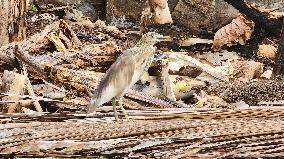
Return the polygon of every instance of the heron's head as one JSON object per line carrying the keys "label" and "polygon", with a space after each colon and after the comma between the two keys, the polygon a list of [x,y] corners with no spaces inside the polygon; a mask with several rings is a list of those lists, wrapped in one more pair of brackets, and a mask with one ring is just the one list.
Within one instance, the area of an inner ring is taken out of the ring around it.
{"label": "heron's head", "polygon": [[140,41],[140,42],[144,44],[153,45],[158,42],[161,41],[172,41],[172,38],[168,36],[164,36],[155,32],[149,32],[147,33],[142,35],[142,37]]}
{"label": "heron's head", "polygon": [[95,110],[97,106],[96,105],[96,100],[92,98],[91,98],[90,102],[87,108],[87,113],[90,114],[88,113],[93,113]]}

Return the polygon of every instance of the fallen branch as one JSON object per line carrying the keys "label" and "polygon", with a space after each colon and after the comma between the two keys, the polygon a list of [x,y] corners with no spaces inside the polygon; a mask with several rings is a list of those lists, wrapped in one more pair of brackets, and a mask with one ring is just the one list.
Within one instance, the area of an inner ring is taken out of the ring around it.
{"label": "fallen branch", "polygon": [[89,87],[90,88],[94,89],[100,80],[103,75],[103,73],[98,73],[90,71],[74,70],[62,67],[63,66],[57,66],[56,64],[52,65],[51,63],[45,63],[41,61],[33,56],[29,55],[28,52],[23,50],[19,48],[19,52],[15,52],[15,56],[19,59],[26,64],[37,73],[39,73],[43,79],[47,79],[52,81],[56,81],[65,84],[70,87],[76,88],[78,91],[82,91],[84,92],[89,91]]}
{"label": "fallen branch", "polygon": [[[30,81],[28,77],[27,69],[26,68],[24,63],[23,66],[23,73],[26,78],[26,86],[27,90],[30,95],[31,96],[36,99],[37,98],[35,94]],[[38,112],[43,112],[43,111],[40,104],[38,100],[35,100],[33,103],[35,107]]]}

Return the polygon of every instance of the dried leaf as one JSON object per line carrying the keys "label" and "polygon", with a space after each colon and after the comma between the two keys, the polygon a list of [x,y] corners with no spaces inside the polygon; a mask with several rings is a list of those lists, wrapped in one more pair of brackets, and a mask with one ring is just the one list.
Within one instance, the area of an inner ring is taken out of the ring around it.
{"label": "dried leaf", "polygon": [[275,59],[277,51],[277,48],[275,46],[271,45],[263,44],[264,45],[259,45],[259,47],[257,53],[258,56],[266,57],[268,58]]}
{"label": "dried leaf", "polygon": [[232,65],[233,69],[233,73],[231,74],[231,78],[238,79],[236,80],[246,82],[254,78],[258,78],[262,75],[263,71],[263,67],[264,67],[262,63],[253,61],[246,61],[238,59],[234,59],[230,60],[230,65]]}
{"label": "dried leaf", "polygon": [[219,50],[223,45],[227,45],[230,46],[237,43],[244,45],[247,40],[251,38],[250,37],[254,29],[255,23],[249,19],[249,18],[242,14],[241,13],[238,17],[233,20],[232,21],[231,23],[225,26],[218,30],[215,34],[212,48],[215,50]]}
{"label": "dried leaf", "polygon": [[267,70],[260,76],[263,78],[270,79],[272,76],[273,71],[271,70]]}
{"label": "dried leaf", "polygon": [[194,106],[199,108],[202,107],[216,108],[220,107],[224,107],[231,108],[232,106],[227,103],[221,98],[217,96],[213,96],[209,95],[204,91],[200,91],[200,93],[198,94],[194,94],[195,96],[198,100],[198,101]]}

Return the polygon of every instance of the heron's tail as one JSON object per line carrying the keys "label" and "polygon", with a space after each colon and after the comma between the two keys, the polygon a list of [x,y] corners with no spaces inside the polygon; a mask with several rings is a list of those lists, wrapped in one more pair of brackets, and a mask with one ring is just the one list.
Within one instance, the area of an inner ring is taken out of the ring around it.
{"label": "heron's tail", "polygon": [[91,98],[90,102],[87,108],[87,113],[90,114],[88,113],[93,113],[95,110],[97,106],[97,103],[95,99],[93,98]]}

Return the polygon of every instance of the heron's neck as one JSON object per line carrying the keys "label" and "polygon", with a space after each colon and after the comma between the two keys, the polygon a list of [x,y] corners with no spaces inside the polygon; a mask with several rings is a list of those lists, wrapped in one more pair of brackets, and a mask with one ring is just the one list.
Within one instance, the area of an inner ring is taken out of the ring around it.
{"label": "heron's neck", "polygon": [[145,42],[139,42],[141,43],[137,43],[135,47],[137,48],[137,51],[134,52],[135,56],[147,56],[147,57],[152,55],[154,54],[156,49],[155,48],[153,45],[155,44],[143,43]]}
{"label": "heron's neck", "polygon": [[151,47],[156,43],[142,41],[140,40],[136,45],[136,47]]}

